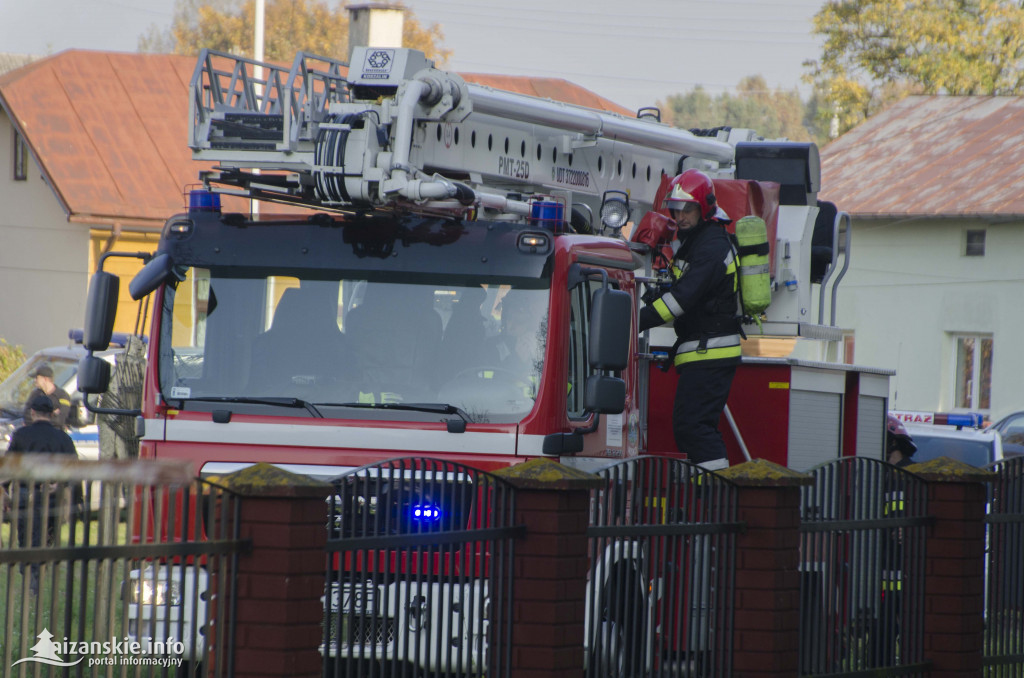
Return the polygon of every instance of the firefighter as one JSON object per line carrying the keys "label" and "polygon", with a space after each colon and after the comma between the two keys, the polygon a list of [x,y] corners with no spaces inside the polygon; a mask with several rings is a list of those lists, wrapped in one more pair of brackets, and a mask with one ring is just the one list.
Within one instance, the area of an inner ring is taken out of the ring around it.
{"label": "firefighter", "polygon": [[[77,455],[72,438],[54,423],[55,409],[51,400],[45,393],[39,393],[28,402],[27,424],[15,431],[11,438],[7,452],[28,454],[43,453]],[[46,544],[52,543],[55,537],[58,518],[57,511],[57,495],[54,488],[45,491],[42,484],[36,484],[34,490],[29,483],[22,483],[17,496],[11,499],[19,503],[18,530],[18,543],[21,548],[25,548],[30,535],[32,548],[43,546],[44,529],[46,535]],[[33,563],[29,566],[30,576],[30,590],[33,595],[38,593],[40,564]],[[43,506],[48,496],[48,506]],[[47,524],[44,528],[44,516]]]}
{"label": "firefighter", "polygon": [[676,238],[672,244],[674,252],[671,268],[672,284],[667,291],[640,311],[640,331],[672,321],[677,335],[673,361],[679,376],[673,411],[673,427],[677,448],[691,460],[710,470],[728,467],[725,445],[718,427],[741,355],[740,334],[737,299],[737,269],[732,245],[725,226],[730,220],[717,206],[712,180],[702,172],[690,168],[675,177],[663,202],[676,224]]}
{"label": "firefighter", "polygon": [[[881,598],[873,646],[875,650],[874,667],[894,666],[898,661],[900,636],[902,628],[903,562],[904,555],[903,528],[895,528],[881,543]],[[898,468],[909,466],[917,447],[901,421],[890,413],[887,417],[886,436],[886,458],[889,463]],[[894,518],[906,515],[904,482],[899,473],[887,477],[887,487],[884,496],[883,518]]]}
{"label": "firefighter", "polygon": [[887,419],[886,442],[886,458],[889,463],[900,468],[912,464],[912,457],[918,448],[901,421],[894,415],[888,414]]}

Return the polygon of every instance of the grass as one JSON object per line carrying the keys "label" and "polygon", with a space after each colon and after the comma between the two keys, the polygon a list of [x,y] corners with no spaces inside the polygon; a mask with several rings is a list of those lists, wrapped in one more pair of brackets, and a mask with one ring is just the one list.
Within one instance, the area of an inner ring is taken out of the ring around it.
{"label": "grass", "polygon": [[[38,656],[32,649],[39,641],[39,634],[45,630],[52,634],[52,641],[106,641],[126,635],[124,605],[120,593],[121,584],[133,564],[125,559],[112,560],[66,560],[43,563],[40,567],[40,583],[38,595],[31,595],[27,581],[30,568],[16,563],[0,563],[0,673],[6,672],[18,658]],[[127,528],[123,522],[118,522],[113,529],[102,530],[99,520],[93,519],[86,523],[77,523],[73,540],[69,524],[62,525],[54,547],[69,547],[101,544],[118,545],[127,543]],[[28,662],[13,668],[14,675],[19,675],[19,669],[25,669],[23,676],[48,675],[49,667],[36,662]],[[12,539],[13,525],[5,521],[0,528],[0,538],[8,552],[17,552]],[[92,667],[84,671],[83,675],[93,675],[96,669]],[[80,655],[61,658],[72,662]],[[55,669],[54,675],[63,675],[63,669]]]}

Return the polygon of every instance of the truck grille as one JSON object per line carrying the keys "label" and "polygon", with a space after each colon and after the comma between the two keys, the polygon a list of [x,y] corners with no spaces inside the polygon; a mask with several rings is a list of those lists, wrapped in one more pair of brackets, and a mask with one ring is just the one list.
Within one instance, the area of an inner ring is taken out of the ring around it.
{"label": "truck grille", "polygon": [[[339,615],[331,615],[330,637],[332,645],[337,646],[340,639],[342,649],[365,646],[387,647],[393,645],[395,638],[395,621],[390,618],[375,618],[371,616],[363,615],[343,614]],[[340,633],[338,628],[339,618],[341,626]]]}

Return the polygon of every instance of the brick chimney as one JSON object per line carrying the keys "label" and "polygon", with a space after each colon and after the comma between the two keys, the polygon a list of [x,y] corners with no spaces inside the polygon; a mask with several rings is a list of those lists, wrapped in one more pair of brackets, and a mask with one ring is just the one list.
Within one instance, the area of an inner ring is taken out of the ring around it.
{"label": "brick chimney", "polygon": [[353,49],[358,46],[389,47],[401,47],[404,21],[404,10],[401,5],[386,3],[366,3],[345,6],[349,13],[349,45],[348,56],[350,60]]}

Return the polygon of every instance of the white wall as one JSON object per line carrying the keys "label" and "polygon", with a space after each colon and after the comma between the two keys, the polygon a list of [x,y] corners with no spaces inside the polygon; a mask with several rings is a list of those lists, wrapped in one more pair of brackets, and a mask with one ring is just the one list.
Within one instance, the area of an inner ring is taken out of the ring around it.
{"label": "white wall", "polygon": [[30,155],[27,181],[13,181],[13,130],[7,116],[0,110],[0,337],[12,344],[22,345],[29,353],[47,346],[66,344],[68,328],[82,326],[88,275],[89,227],[85,224],[71,224],[53,192],[43,179],[40,169]]}
{"label": "white wall", "polygon": [[[1024,261],[1024,222],[987,224],[980,220],[946,219],[887,221],[854,219],[851,267],[839,290],[837,323],[856,332],[855,363],[897,370],[890,387],[891,408],[940,411],[953,409],[954,395],[955,342],[950,333],[990,334],[993,338],[992,393],[990,415],[993,419],[1024,406],[1024,353],[1017,349],[1024,331]],[[964,232],[967,227],[987,230],[984,257],[962,256]]]}

